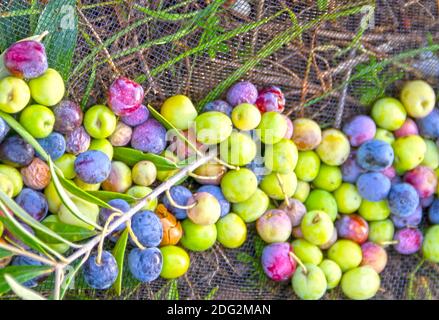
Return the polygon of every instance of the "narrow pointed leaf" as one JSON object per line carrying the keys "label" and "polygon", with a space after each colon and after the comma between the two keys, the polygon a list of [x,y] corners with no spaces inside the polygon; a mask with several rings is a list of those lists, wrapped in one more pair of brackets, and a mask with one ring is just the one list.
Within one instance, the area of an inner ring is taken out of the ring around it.
{"label": "narrow pointed leaf", "polygon": [[98,191],[89,191],[90,194],[98,198],[103,201],[108,202],[114,199],[121,199],[126,201],[129,203],[133,203],[137,201],[138,199],[128,194],[124,194],[115,192],[105,191],[100,190]]}
{"label": "narrow pointed leaf", "polygon": [[53,268],[49,266],[8,266],[0,270],[0,295],[5,293],[9,291],[10,287],[5,278],[4,275],[7,274],[13,277],[17,282],[22,283],[35,278],[42,275],[48,274],[53,272]]}
{"label": "narrow pointed leaf", "polygon": [[48,300],[36,292],[22,285],[18,282],[11,276],[9,274],[5,274],[4,277],[6,281],[14,293],[20,298],[24,300]]}
{"label": "narrow pointed leaf", "polygon": [[162,171],[178,169],[180,167],[176,163],[162,156],[150,153],[145,153],[141,151],[129,148],[123,147],[114,147],[114,152],[113,159],[125,162],[127,165],[132,166],[139,162],[144,160],[151,161],[156,166],[157,170],[162,170]]}
{"label": "narrow pointed leaf", "polygon": [[1,259],[13,256],[14,254],[11,252],[5,249],[1,248],[0,249],[0,259]]}
{"label": "narrow pointed leaf", "polygon": [[128,229],[125,229],[123,233],[122,233],[115,246],[112,253],[116,260],[118,267],[118,275],[113,287],[116,292],[116,293],[119,297],[121,295],[122,287],[123,272],[125,253],[127,245],[128,236],[129,234]]}
{"label": "narrow pointed leaf", "polygon": [[[88,239],[96,235],[98,232],[84,228],[55,221],[50,221],[46,222],[42,221],[44,226],[65,239],[74,242],[78,242],[83,240]],[[55,244],[60,242],[57,239],[51,236],[46,233],[42,233],[36,230],[36,233],[40,239],[48,243]]]}
{"label": "narrow pointed leaf", "polygon": [[52,176],[52,180],[55,186],[56,191],[62,202],[66,207],[75,217],[89,225],[94,227],[100,230],[102,229],[96,222],[92,221],[87,217],[83,215],[71,199],[70,197],[64,189],[58,177],[55,172],[53,162],[49,158],[49,168]]}
{"label": "narrow pointed leaf", "polygon": [[3,202],[12,212],[24,222],[31,227],[36,231],[37,229],[40,233],[45,234],[59,241],[56,242],[61,242],[74,247],[76,245],[61,236],[38,221],[31,216],[22,208],[14,201],[7,196],[1,189],[0,191],[0,198]]}
{"label": "narrow pointed leaf", "polygon": [[170,286],[169,290],[167,294],[167,300],[179,300],[179,294],[177,281],[178,280],[174,279],[170,281]]}
{"label": "narrow pointed leaf", "polygon": [[95,62],[92,67],[92,69],[87,86],[83,95],[83,97],[81,101],[81,109],[84,111],[88,103],[88,101],[94,85],[95,83],[96,75],[97,65]]}
{"label": "narrow pointed leaf", "polygon": [[219,289],[219,286],[214,287],[205,297],[204,300],[213,300],[214,297]]}
{"label": "narrow pointed leaf", "polygon": [[26,229],[10,214],[7,208],[4,203],[0,201],[0,209],[4,212],[4,216],[0,216],[0,220],[10,232],[24,243],[35,250],[40,252],[53,259],[51,254],[62,260],[65,259],[64,257]]}
{"label": "narrow pointed leaf", "polygon": [[58,176],[58,179],[63,187],[67,191],[73,195],[85,201],[98,205],[98,206],[118,211],[117,209],[112,207],[106,202],[98,197],[95,196],[90,192],[85,191],[81,189],[77,186],[71,181],[61,176]]}
{"label": "narrow pointed leaf", "polygon": [[[40,246],[37,242],[33,241],[32,236],[25,228],[21,229],[14,225],[8,218],[1,216],[0,217],[0,222],[4,224],[5,228],[14,236],[21,241],[26,245],[32,249],[41,253],[47,256],[50,256],[44,248]],[[0,201],[0,209],[2,204]]]}
{"label": "narrow pointed leaf", "polygon": [[317,5],[318,9],[322,11],[326,11],[328,10],[329,2],[328,0],[317,0]]}

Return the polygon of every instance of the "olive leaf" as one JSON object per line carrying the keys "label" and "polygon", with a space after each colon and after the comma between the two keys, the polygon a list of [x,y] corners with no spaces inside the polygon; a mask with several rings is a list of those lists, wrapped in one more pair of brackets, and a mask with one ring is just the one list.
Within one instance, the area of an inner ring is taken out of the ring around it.
{"label": "olive leaf", "polygon": [[213,300],[214,298],[214,297],[219,289],[219,286],[217,286],[213,288],[212,289],[204,298],[204,300]]}
{"label": "olive leaf", "polygon": [[133,203],[137,201],[138,199],[128,194],[124,194],[115,192],[98,190],[99,191],[89,191],[90,194],[103,201],[108,202],[115,199],[121,199],[126,201],[129,203]]}
{"label": "olive leaf", "polygon": [[46,49],[49,65],[57,70],[62,75],[63,79],[67,80],[72,64],[74,51],[76,46],[78,31],[78,20],[75,6],[77,0],[58,0],[54,1],[49,1],[39,18],[37,26],[34,32],[37,34],[46,31],[50,32],[43,42]]}
{"label": "olive leaf", "polygon": [[41,235],[45,234],[49,236],[54,239],[58,240],[57,243],[61,242],[73,247],[77,246],[75,244],[69,241],[32,217],[22,208],[14,201],[10,198],[0,189],[0,198],[3,202],[14,214],[24,222],[31,227],[36,231],[39,230]]}
{"label": "olive leaf", "polygon": [[1,200],[0,203],[0,209],[4,212],[4,216],[0,216],[0,222],[2,222],[8,230],[10,232],[24,243],[33,249],[38,251],[53,259],[51,254],[62,260],[65,259],[64,257],[41,240],[29,231],[20,223],[13,217],[7,208]]}
{"label": "olive leaf", "polygon": [[404,77],[404,72],[384,68],[379,65],[379,63],[375,57],[370,57],[368,62],[357,65],[355,69],[355,73],[359,73],[366,69],[373,67],[370,72],[363,73],[365,74],[356,80],[361,81],[363,85],[354,87],[354,95],[358,97],[361,104],[367,106],[372,104],[381,97],[385,96],[386,90],[392,84]]}
{"label": "olive leaf", "polygon": [[124,161],[127,165],[132,166],[140,161],[147,160],[152,162],[156,166],[157,170],[164,170],[162,171],[178,169],[178,165],[174,162],[162,156],[150,153],[144,153],[141,151],[129,148],[123,147],[114,147],[114,153],[113,157],[115,160]]}
{"label": "olive leaf", "polygon": [[119,296],[121,295],[122,287],[123,272],[125,253],[127,245],[128,237],[129,233],[128,229],[125,229],[118,240],[114,248],[112,253],[116,260],[118,267],[118,275],[114,284],[113,285],[114,290],[115,290],[117,295]]}
{"label": "olive leaf", "polygon": [[2,248],[0,248],[0,259],[1,259],[13,256],[14,254],[7,250]]}
{"label": "olive leaf", "polygon": [[6,274],[14,278],[16,282],[21,283],[28,281],[40,276],[53,272],[53,267],[47,266],[34,266],[28,265],[30,266],[8,266],[0,270],[0,295],[8,292],[11,288],[5,278]]}
{"label": "olive leaf", "polygon": [[83,200],[111,210],[118,211],[118,209],[114,208],[108,204],[105,200],[100,198],[100,197],[95,196],[92,192],[88,192],[81,189],[77,186],[71,181],[61,176],[58,176],[59,181],[66,191],[67,191],[71,194]]}
{"label": "olive leaf", "polygon": [[[98,233],[96,231],[64,223],[57,221],[43,221],[42,223],[46,228],[50,230],[54,233],[63,238],[73,242],[78,242],[92,237]],[[47,243],[55,244],[60,242],[56,238],[52,236],[47,233],[43,233],[36,230],[36,234],[39,238]]]}
{"label": "olive leaf", "polygon": [[48,300],[36,292],[22,285],[18,282],[11,276],[9,274],[5,274],[4,277],[6,281],[14,293],[20,298],[24,300]]}
{"label": "olive leaf", "polygon": [[82,110],[84,111],[86,107],[92,90],[95,83],[96,77],[97,63],[94,63],[92,67],[92,70],[82,99],[80,105]]}
{"label": "olive leaf", "polygon": [[317,6],[320,11],[327,11],[329,7],[329,1],[327,0],[317,0]]}
{"label": "olive leaf", "polygon": [[96,223],[97,222],[92,221],[87,217],[82,214],[70,197],[64,189],[58,177],[55,172],[54,165],[51,159],[49,157],[49,168],[52,176],[52,180],[54,184],[56,191],[62,202],[65,206],[75,217],[89,225],[99,230],[103,229]]}
{"label": "olive leaf", "polygon": [[179,300],[179,298],[178,283],[176,279],[172,279],[174,280],[170,280],[170,286],[167,295],[166,300]]}
{"label": "olive leaf", "polygon": [[[42,253],[46,255],[46,256],[50,256],[45,249],[41,247],[38,243],[34,242],[32,238],[33,235],[23,228],[21,229],[17,227],[12,223],[5,217],[4,216],[0,216],[0,222],[2,222],[7,230],[14,236],[20,239],[20,241],[29,247],[34,250]],[[0,204],[0,208],[3,210],[1,201]]]}

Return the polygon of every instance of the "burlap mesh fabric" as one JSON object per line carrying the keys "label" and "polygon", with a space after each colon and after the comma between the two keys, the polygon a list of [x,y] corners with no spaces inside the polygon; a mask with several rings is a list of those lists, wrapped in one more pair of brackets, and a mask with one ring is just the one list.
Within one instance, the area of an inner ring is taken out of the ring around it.
{"label": "burlap mesh fabric", "polygon": [[[105,90],[117,73],[133,78],[143,77],[148,102],[157,108],[164,98],[177,93],[187,94],[195,102],[199,101],[249,60],[257,58],[266,45],[279,34],[295,25],[305,26],[322,16],[327,9],[330,14],[346,7],[358,9],[352,14],[329,21],[322,20],[291,39],[278,50],[259,61],[241,77],[253,81],[257,86],[276,85],[282,88],[287,100],[286,111],[293,117],[303,115],[316,119],[322,126],[337,126],[352,115],[367,112],[368,92],[375,90],[377,85],[358,73],[371,65],[383,62],[381,72],[389,77],[397,75],[399,80],[390,82],[386,93],[395,95],[404,79],[424,78],[437,89],[437,78],[439,74],[439,59],[434,52],[424,50],[404,57],[404,53],[431,45],[438,39],[438,5],[436,1],[328,1],[327,7],[318,9],[327,1],[262,0],[225,1],[216,12],[217,24],[206,18],[198,19],[191,17],[173,20],[168,17],[153,17],[139,10],[137,5],[159,13],[184,14],[205,9],[216,1],[135,0],[110,2],[83,0],[78,5],[79,33],[72,71],[68,85],[70,98],[80,103],[87,89],[90,77],[96,70],[96,79],[91,89],[88,105],[105,101]],[[239,250],[227,250],[218,245],[206,252],[191,254],[190,273],[178,280],[178,292],[181,299],[201,299],[212,296],[216,299],[295,299],[289,284],[275,284],[262,276],[257,263],[261,245],[254,233],[254,225],[249,225],[249,239]],[[439,270],[437,265],[425,263],[414,273],[421,260],[419,256],[401,256],[389,248],[389,262],[381,276],[383,285],[376,299],[439,298]],[[8,16],[5,12],[29,8],[29,2],[22,0],[2,0],[0,5],[1,49],[15,40],[29,36],[27,26],[35,15]],[[161,279],[147,285],[140,285],[126,273],[122,299],[147,299],[175,297],[168,292],[175,286]],[[189,55],[157,72],[159,66],[200,45],[202,37],[223,34],[242,26],[268,17],[272,19],[259,27],[237,35],[213,47]],[[93,298],[117,298],[111,291],[100,292],[87,289],[79,278],[69,298],[79,294]],[[341,290],[337,289],[326,294],[325,299],[342,298]],[[193,30],[182,36],[179,31],[192,26]],[[94,54],[93,50],[103,43],[105,48]],[[85,59],[89,59],[80,70],[74,70]],[[8,32],[9,26],[14,26],[14,33]],[[113,40],[115,35],[131,30]]]}

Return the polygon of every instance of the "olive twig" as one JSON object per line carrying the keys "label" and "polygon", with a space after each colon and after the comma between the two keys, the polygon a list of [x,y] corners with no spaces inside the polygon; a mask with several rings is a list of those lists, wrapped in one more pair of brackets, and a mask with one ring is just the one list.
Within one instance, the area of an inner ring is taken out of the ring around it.
{"label": "olive twig", "polygon": [[194,203],[193,203],[189,205],[180,205],[173,199],[169,190],[168,188],[165,192],[167,198],[172,206],[178,209],[186,210],[194,208],[197,204],[196,200]]}
{"label": "olive twig", "polygon": [[42,262],[42,263],[56,267],[58,265],[57,262],[47,259],[41,256],[28,251],[22,250],[11,245],[4,243],[0,242],[0,248],[1,248],[15,254],[28,257],[34,260]]}
{"label": "olive twig", "polygon": [[[77,11],[87,26],[91,31],[96,38],[99,44],[103,46],[103,42],[101,38],[92,25],[87,18],[82,12],[79,8]],[[117,75],[121,74],[119,70],[116,66],[107,48],[104,45],[103,49],[104,53],[108,60],[108,62],[110,66]]]}
{"label": "olive twig", "polygon": [[383,241],[378,243],[379,245],[384,246],[390,245],[394,245],[399,243],[400,242],[396,240],[393,240],[389,241]]}
{"label": "olive twig", "polygon": [[304,264],[293,252],[289,252],[290,257],[292,257],[302,268],[304,273],[307,274],[308,274],[308,270]]}
{"label": "olive twig", "polygon": [[64,278],[64,268],[61,266],[57,266],[55,269],[55,282],[53,294],[53,299],[56,300],[60,300],[60,296],[61,286],[63,282]]}
{"label": "olive twig", "polygon": [[[206,155],[181,170],[156,188],[150,193],[134,205],[130,210],[126,212],[109,226],[107,233],[110,233],[125,222],[129,221],[133,215],[143,208],[150,200],[156,198],[187,175],[187,173],[194,170],[200,166],[212,160],[215,155]],[[105,237],[104,233],[100,233],[90,240],[80,249],[76,251],[67,258],[68,265],[80,257],[87,254]]]}
{"label": "olive twig", "polygon": [[223,174],[223,172],[220,173],[216,175],[212,176],[204,176],[196,174],[192,172],[188,172],[188,176],[192,177],[196,179],[203,180],[209,180],[213,179],[214,180],[220,178]]}
{"label": "olive twig", "polygon": [[285,199],[285,203],[286,203],[288,208],[290,208],[290,203],[289,198],[285,191],[284,184],[279,173],[276,173],[276,177],[279,183],[282,193],[283,194]]}
{"label": "olive twig", "polygon": [[132,229],[131,224],[131,220],[128,220],[127,223],[127,228],[130,236],[132,240],[136,245],[139,249],[144,250],[145,248],[140,242]]}
{"label": "olive twig", "polygon": [[106,234],[108,230],[108,228],[111,222],[115,217],[120,216],[121,216],[121,213],[117,212],[113,212],[108,218],[106,221],[102,231],[102,235],[103,235],[99,243],[98,248],[98,253],[96,258],[96,262],[99,266],[101,263],[102,254],[103,250],[103,246]]}
{"label": "olive twig", "polygon": [[239,166],[235,166],[231,165],[226,162],[222,160],[217,157],[214,158],[214,159],[217,163],[222,165],[230,169],[235,170],[240,170],[240,167]]}
{"label": "olive twig", "polygon": [[45,30],[47,31],[45,31],[41,34],[35,39],[36,41],[41,42],[44,38],[45,37],[49,34],[49,31]]}

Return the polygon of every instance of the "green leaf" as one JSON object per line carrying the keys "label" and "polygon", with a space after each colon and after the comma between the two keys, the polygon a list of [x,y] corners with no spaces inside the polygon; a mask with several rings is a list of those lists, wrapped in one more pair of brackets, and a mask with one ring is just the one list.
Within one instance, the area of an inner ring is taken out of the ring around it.
{"label": "green leaf", "polygon": [[7,250],[2,248],[0,248],[0,259],[1,259],[13,256],[14,254]]}
{"label": "green leaf", "polygon": [[133,203],[137,201],[138,199],[128,194],[124,194],[115,192],[105,191],[100,190],[96,191],[89,191],[90,194],[102,200],[102,201],[109,202],[110,200],[117,199],[121,199],[126,201],[129,203]]}
{"label": "green leaf", "polygon": [[73,195],[85,201],[98,205],[98,206],[118,211],[118,210],[112,207],[107,203],[103,200],[98,197],[97,197],[90,192],[85,191],[81,189],[77,186],[71,181],[61,176],[56,177],[58,178],[61,184],[64,188],[64,189]]}
{"label": "green leaf", "polygon": [[[326,13],[310,21],[305,23],[299,27],[295,25],[279,33],[268,42],[254,55],[246,61],[227,78],[220,83],[214,88],[201,100],[197,103],[197,110],[200,110],[206,103],[214,100],[218,97],[229,87],[244,76],[263,60],[269,57],[274,53],[292,40],[301,36],[306,31],[315,27],[325,21],[336,20],[343,17],[356,14],[361,10],[361,6],[352,7],[343,7],[339,11],[331,13]],[[286,12],[283,10],[270,17],[257,21],[261,25],[279,14]],[[243,32],[247,32],[256,26],[249,24],[247,26],[248,30],[240,30]],[[218,39],[225,37],[228,33],[221,35]],[[154,70],[161,67],[159,66],[150,72],[154,75]],[[187,51],[189,55],[192,49]],[[236,31],[242,28],[237,28]]]}
{"label": "green leaf", "polygon": [[22,126],[13,116],[2,111],[0,111],[0,117],[18,134],[28,143],[34,148],[36,152],[40,155],[47,161],[49,158],[49,156],[33,136],[26,131]]}
{"label": "green leaf", "polygon": [[313,105],[319,102],[328,97],[335,92],[341,90],[348,84],[358,80],[362,78],[366,74],[376,69],[380,68],[384,68],[390,65],[398,63],[403,60],[412,58],[424,52],[428,52],[429,51],[434,52],[439,51],[439,43],[434,45],[428,46],[405,51],[386,59],[384,59],[375,65],[369,66],[363,70],[352,74],[350,78],[329,90],[326,91],[322,94],[308,101],[304,105],[304,107],[308,107]]}
{"label": "green leaf", "polygon": [[18,282],[11,276],[8,274],[4,274],[4,278],[14,293],[20,298],[24,300],[48,300],[42,296],[34,291],[22,285]]}
{"label": "green leaf", "polygon": [[360,73],[362,75],[356,79],[361,82],[361,85],[354,87],[354,94],[359,97],[360,103],[367,106],[371,105],[378,99],[384,96],[387,87],[404,76],[403,72],[396,72],[393,70],[389,70],[380,65],[376,58],[376,57],[371,56],[369,62],[360,64],[355,68],[356,74]]}
{"label": "green leaf", "polygon": [[48,2],[40,17],[35,31],[36,35],[45,31],[49,31],[49,35],[43,41],[47,51],[49,65],[57,70],[62,76],[64,80],[68,79],[69,74],[72,64],[74,51],[76,46],[78,31],[78,20],[75,8],[76,0],[53,0]]}
{"label": "green leaf", "polygon": [[[42,223],[44,226],[63,238],[73,242],[77,242],[93,237],[98,233],[95,231],[84,228],[55,221],[43,221]],[[36,230],[36,234],[39,238],[47,243],[56,244],[54,243],[59,243],[59,240],[45,233]]]}
{"label": "green leaf", "polygon": [[162,171],[170,170],[174,170],[179,168],[176,163],[162,156],[150,153],[145,153],[141,151],[130,148],[122,147],[115,147],[114,152],[113,159],[125,162],[127,165],[132,166],[140,161],[147,160],[152,162],[156,166],[157,170],[164,170]]}
{"label": "green leaf", "polygon": [[327,11],[329,6],[329,0],[317,0],[317,6],[320,11]]}
{"label": "green leaf", "polygon": [[118,240],[114,248],[112,253],[116,260],[118,267],[118,275],[114,284],[113,283],[113,287],[115,290],[117,295],[119,296],[121,295],[122,287],[123,272],[125,253],[127,245],[128,237],[129,233],[128,229],[125,229]]}
{"label": "green leaf", "polygon": [[154,18],[159,19],[165,21],[178,21],[193,17],[200,13],[202,11],[196,11],[185,13],[169,13],[166,11],[157,11],[151,10],[145,7],[143,7],[137,4],[134,4],[133,8],[142,12]]}
{"label": "green leaf", "polygon": [[87,217],[82,214],[70,197],[64,189],[57,175],[56,175],[53,163],[51,159],[49,159],[49,167],[52,177],[53,182],[58,195],[60,197],[61,201],[65,206],[75,217],[89,225],[99,230],[103,229],[96,223],[97,222],[92,221]]}
{"label": "green leaf", "polygon": [[[33,241],[31,237],[32,235],[25,229],[21,229],[15,226],[15,224],[11,223],[6,217],[0,216],[0,222],[2,222],[7,230],[14,236],[18,239],[19,239],[26,245],[33,249],[46,255],[47,255],[47,251],[43,248],[37,243]],[[0,201],[0,207],[3,211],[3,208],[1,208],[2,204]]]}
{"label": "green leaf", "polygon": [[205,297],[204,300],[212,300],[216,294],[219,289],[219,286],[214,287]]}
{"label": "green leaf", "polygon": [[237,260],[244,263],[248,263],[246,264],[253,262],[255,258],[250,255],[247,253],[243,252],[239,252],[237,255]]}
{"label": "green leaf", "polygon": [[31,7],[27,10],[29,10],[29,22],[30,28],[31,30],[35,30],[37,26],[38,22],[39,15],[40,15],[44,7],[43,8],[42,2],[41,4],[39,0],[31,0],[30,3],[31,3]]}
{"label": "green leaf", "polygon": [[3,202],[14,214],[24,222],[42,235],[46,235],[51,237],[53,239],[57,239],[56,243],[61,242],[71,246],[75,247],[75,244],[71,243],[71,242],[47,227],[43,224],[38,221],[31,216],[21,207],[14,201],[10,198],[0,189],[0,198]]}
{"label": "green leaf", "polygon": [[256,237],[254,241],[254,245],[255,249],[256,257],[261,257],[263,250],[266,245],[264,241],[259,237]]}
{"label": "green leaf", "polygon": [[179,296],[178,285],[177,279],[174,279],[170,281],[170,286],[169,291],[168,291],[166,300],[179,300]]}
{"label": "green leaf", "polygon": [[84,110],[85,110],[86,107],[92,90],[95,82],[96,77],[97,63],[94,63],[92,67],[92,69],[87,86],[83,95],[83,97],[81,101],[81,109]]}
{"label": "green leaf", "polygon": [[[146,17],[135,22],[117,32],[116,32],[106,39],[104,40],[102,44],[94,45],[90,46],[93,48],[90,53],[78,62],[71,74],[69,80],[78,75],[78,74],[84,67],[92,65],[94,60],[96,60],[96,56],[105,48],[111,47],[111,44],[134,30],[140,26],[145,25],[150,22],[153,21],[153,17]],[[191,0],[187,1],[181,1],[171,6],[167,7],[164,11],[168,12],[185,6],[191,2]],[[154,41],[148,41],[153,43]],[[86,37],[84,37],[86,40],[87,41]]]}
{"label": "green leaf", "polygon": [[0,270],[0,294],[4,294],[10,290],[10,286],[3,275],[7,274],[13,277],[19,283],[23,283],[27,281],[35,278],[42,275],[48,274],[53,272],[53,268],[49,266],[8,266]]}
{"label": "green leaf", "polygon": [[368,106],[373,104],[376,100],[382,97],[384,93],[379,87],[366,87],[358,90],[360,93],[361,91],[359,100],[361,104],[364,105]]}
{"label": "green leaf", "polygon": [[[221,43],[225,41],[233,38],[241,34],[246,33],[263,25],[282,14],[286,10],[282,10],[269,17],[262,19],[258,21],[245,24],[237,28],[223,34],[209,41],[192,48],[154,68],[151,72],[151,76],[155,77],[164,71],[168,69],[180,61],[190,56],[209,49],[216,46]],[[141,75],[137,77],[136,76],[135,81],[141,83],[147,80],[147,75]]]}
{"label": "green leaf", "polygon": [[[216,39],[223,34],[225,30],[221,25],[221,20],[218,14],[223,10],[222,5],[225,2],[221,0],[219,1],[214,1],[209,7],[205,8],[210,10],[201,13],[195,17],[194,21],[197,25],[203,29],[198,45],[200,45]],[[221,52],[224,53],[229,50],[227,44],[221,42],[216,45],[207,49],[207,51],[211,59],[215,58],[217,53]]]}
{"label": "green leaf", "polygon": [[4,203],[0,201],[0,209],[4,212],[4,216],[0,216],[0,220],[11,233],[20,240],[31,248],[37,251],[42,253],[47,256],[52,258],[49,252],[60,259],[64,259],[64,257],[56,251],[42,241],[29,231],[11,215],[8,210]]}

